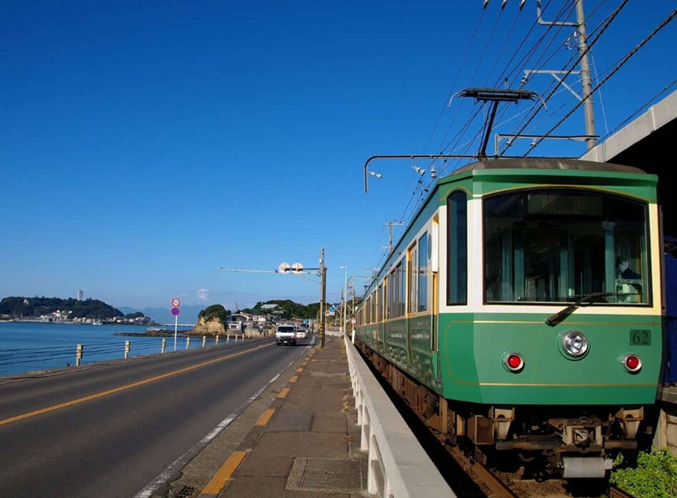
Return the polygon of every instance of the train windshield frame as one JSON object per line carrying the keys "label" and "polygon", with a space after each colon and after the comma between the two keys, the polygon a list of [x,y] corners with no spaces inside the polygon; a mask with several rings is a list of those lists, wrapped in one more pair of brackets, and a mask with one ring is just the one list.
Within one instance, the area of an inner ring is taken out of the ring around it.
{"label": "train windshield frame", "polygon": [[537,188],[515,190],[487,196],[483,201],[484,304],[556,304],[571,303],[590,293],[609,294],[598,298],[591,305],[636,306],[650,306],[652,302],[651,289],[651,267],[649,259],[649,223],[648,204],[630,197],[585,189],[563,188]]}

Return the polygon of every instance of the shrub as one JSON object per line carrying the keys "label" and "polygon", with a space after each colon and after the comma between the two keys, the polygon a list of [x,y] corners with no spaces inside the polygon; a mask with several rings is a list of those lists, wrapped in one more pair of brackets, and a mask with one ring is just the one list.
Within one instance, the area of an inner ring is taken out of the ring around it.
{"label": "shrub", "polygon": [[612,471],[610,482],[622,490],[632,495],[636,498],[672,498],[677,496],[677,460],[666,447],[657,451],[639,453],[636,467],[630,467],[624,464],[623,456],[619,455],[615,462],[616,468]]}

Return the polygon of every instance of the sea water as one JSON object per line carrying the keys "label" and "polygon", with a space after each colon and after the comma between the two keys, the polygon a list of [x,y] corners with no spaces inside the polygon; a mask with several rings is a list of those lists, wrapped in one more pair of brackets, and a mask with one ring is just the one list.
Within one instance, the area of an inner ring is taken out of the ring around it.
{"label": "sea water", "polygon": [[[130,356],[156,354],[161,352],[161,337],[140,337],[116,336],[115,333],[126,332],[141,333],[145,332],[145,327],[129,325],[100,325],[39,323],[27,322],[0,322],[0,377],[28,372],[43,371],[47,369],[74,366],[76,355],[76,344],[85,346],[81,364],[124,358],[124,348],[126,339],[131,342]],[[202,337],[191,337],[190,349],[202,347]],[[178,335],[177,350],[186,350],[186,338]],[[174,351],[174,337],[167,337],[166,351]],[[213,345],[214,339],[208,339],[207,345]],[[179,333],[190,328],[179,327]]]}

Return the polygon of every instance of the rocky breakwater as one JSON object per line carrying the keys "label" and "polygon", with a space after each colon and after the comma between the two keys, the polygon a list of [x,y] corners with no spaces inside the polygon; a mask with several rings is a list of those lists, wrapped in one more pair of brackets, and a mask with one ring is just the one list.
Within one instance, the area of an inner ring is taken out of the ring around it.
{"label": "rocky breakwater", "polygon": [[210,336],[217,336],[215,335],[226,336],[226,328],[224,324],[217,320],[207,320],[204,318],[199,318],[197,325],[189,332],[191,335]]}
{"label": "rocky breakwater", "polygon": [[214,336],[218,335],[222,336],[226,336],[226,322],[231,313],[225,309],[222,305],[212,305],[201,311],[198,316],[198,323],[189,333],[190,335],[209,336]]}

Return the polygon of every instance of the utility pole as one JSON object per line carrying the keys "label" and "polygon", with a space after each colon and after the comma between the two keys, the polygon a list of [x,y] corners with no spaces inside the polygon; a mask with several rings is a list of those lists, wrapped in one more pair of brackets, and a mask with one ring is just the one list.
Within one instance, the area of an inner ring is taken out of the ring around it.
{"label": "utility pole", "polygon": [[392,251],[392,230],[393,226],[400,226],[405,224],[402,222],[397,222],[391,221],[389,222],[385,222],[385,225],[388,226],[389,230],[388,249],[388,250],[389,255]]}
{"label": "utility pole", "polygon": [[321,314],[320,319],[320,332],[321,348],[325,348],[325,340],[326,318],[326,268],[324,264],[324,248],[321,248],[320,265],[321,287],[321,291],[320,310]]}
{"label": "utility pole", "polygon": [[[596,135],[594,116],[593,102],[591,97],[592,93],[592,85],[588,55],[588,50],[585,18],[583,4],[583,0],[577,0],[576,5],[578,40],[579,55],[581,53],[581,75],[584,103],[585,122],[587,135],[592,136]],[[596,144],[596,138],[588,138],[587,145],[588,150],[592,149]]]}
{"label": "utility pole", "polygon": [[[583,0],[573,0],[576,4],[576,22],[571,22],[567,21],[563,22],[554,22],[542,20],[541,1],[537,0],[537,20],[540,25],[565,26],[573,26],[576,30],[578,41],[578,49],[580,56],[580,70],[582,89],[582,99],[556,75],[561,71],[535,71],[529,70],[525,71],[525,78],[522,83],[524,84],[531,73],[541,72],[550,74],[556,79],[576,97],[579,101],[584,100],[585,127],[587,138],[587,149],[589,150],[596,146],[596,133],[592,95],[592,83],[590,69],[586,27]],[[576,74],[572,70],[569,74]]]}

